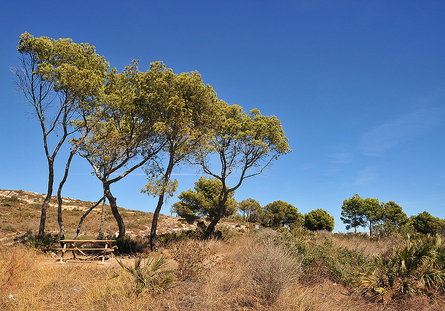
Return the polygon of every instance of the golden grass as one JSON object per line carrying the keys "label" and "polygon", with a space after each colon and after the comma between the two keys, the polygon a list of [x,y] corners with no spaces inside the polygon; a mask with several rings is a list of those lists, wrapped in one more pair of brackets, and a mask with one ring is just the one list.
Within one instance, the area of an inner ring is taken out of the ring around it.
{"label": "golden grass", "polygon": [[[203,280],[176,280],[168,290],[162,293],[156,293],[146,290],[141,296],[134,293],[134,281],[128,273],[123,273],[121,268],[113,258],[103,264],[71,261],[64,264],[57,263],[56,258],[22,247],[0,247],[0,310],[159,310],[309,310],[313,311],[336,310],[443,310],[437,305],[431,304],[427,297],[414,297],[401,301],[394,301],[387,305],[368,302],[360,298],[350,295],[350,290],[325,278],[309,284],[293,282],[284,287],[274,302],[263,298],[254,291],[248,276],[252,271],[249,262],[258,246],[252,237],[239,237],[226,242],[211,240],[204,243],[216,254],[210,270]],[[361,247],[359,242],[348,240],[334,240],[336,246]],[[360,242],[377,252],[384,247],[376,242]],[[133,258],[122,258],[126,264],[131,265]],[[274,261],[273,256],[263,260]],[[168,254],[169,250],[165,249],[161,252]],[[171,262],[170,268],[176,264]]]}

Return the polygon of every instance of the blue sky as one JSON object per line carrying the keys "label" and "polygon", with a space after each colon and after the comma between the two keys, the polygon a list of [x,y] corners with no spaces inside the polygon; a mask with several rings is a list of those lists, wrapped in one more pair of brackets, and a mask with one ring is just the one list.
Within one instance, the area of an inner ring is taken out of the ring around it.
{"label": "blue sky", "polygon": [[[0,188],[46,192],[47,170],[39,125],[30,113],[32,108],[15,92],[11,67],[19,66],[16,48],[19,36],[26,31],[37,37],[71,38],[77,43],[88,42],[116,68],[120,71],[134,59],[140,59],[140,70],[147,70],[151,61],[161,60],[176,73],[198,70],[205,82],[215,88],[219,98],[231,104],[238,104],[248,111],[257,107],[264,115],[276,115],[281,121],[293,152],[283,157],[261,176],[246,180],[235,194],[237,201],[253,197],[263,206],[276,200],[282,200],[296,206],[302,214],[318,208],[326,209],[336,220],[335,232],[345,230],[340,218],[342,201],[356,195],[399,203],[409,216],[425,211],[445,219],[445,18],[445,1],[279,1],[273,4],[269,1],[18,1],[4,3],[0,14],[0,128],[2,149],[0,153]],[[101,187],[85,160],[78,158],[73,163],[70,177],[64,189],[64,196],[94,201],[101,197]],[[144,172],[138,171],[111,187],[121,207],[146,211],[154,211],[155,201],[139,191],[146,183]],[[175,173],[180,185],[178,193],[191,188],[200,175],[195,168],[183,166]],[[66,152],[59,155],[56,165],[59,170],[63,169]],[[172,198],[161,211],[167,215],[176,198]]]}

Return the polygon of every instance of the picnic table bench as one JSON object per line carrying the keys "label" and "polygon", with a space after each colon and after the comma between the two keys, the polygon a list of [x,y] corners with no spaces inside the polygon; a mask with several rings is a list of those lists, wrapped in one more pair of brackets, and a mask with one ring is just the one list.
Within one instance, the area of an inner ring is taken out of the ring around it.
{"label": "picnic table bench", "polygon": [[63,248],[57,248],[57,250],[62,252],[60,262],[63,262],[64,256],[66,252],[71,251],[74,259],[77,259],[76,253],[84,256],[84,259],[89,259],[102,258],[102,262],[104,262],[105,258],[109,255],[113,256],[114,249],[116,248],[111,246],[115,240],[65,240],[59,240],[63,244]]}

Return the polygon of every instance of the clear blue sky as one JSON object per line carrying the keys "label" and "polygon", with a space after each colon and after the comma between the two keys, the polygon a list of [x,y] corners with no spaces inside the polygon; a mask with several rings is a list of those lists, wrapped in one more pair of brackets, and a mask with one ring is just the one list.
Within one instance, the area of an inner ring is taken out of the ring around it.
{"label": "clear blue sky", "polygon": [[[278,199],[293,204],[302,214],[318,208],[326,209],[336,220],[336,231],[345,231],[340,216],[342,201],[356,195],[399,203],[409,216],[426,210],[436,217],[445,218],[445,1],[330,1],[326,0],[282,1],[169,1],[19,1],[4,2],[0,15],[0,115],[1,119],[0,188],[46,192],[47,170],[39,125],[30,113],[32,109],[14,89],[10,68],[18,65],[17,41],[25,30],[37,37],[71,38],[77,43],[88,42],[115,67],[120,71],[134,59],[139,59],[141,71],[148,69],[150,62],[161,60],[176,73],[197,70],[225,102],[242,106],[247,111],[257,107],[264,115],[275,115],[281,120],[293,152],[283,157],[261,176],[246,180],[235,194],[237,201],[253,197],[263,206]],[[101,197],[101,187],[85,160],[79,158],[74,161],[69,179],[64,190],[64,196],[94,201]],[[154,211],[155,201],[140,193],[147,180],[141,170],[111,187],[119,206],[146,211]],[[192,188],[199,176],[194,168],[184,166],[177,173],[181,191]],[[172,198],[161,211],[169,215],[170,205],[178,200]],[[56,163],[59,170],[63,168],[65,154],[61,154]]]}

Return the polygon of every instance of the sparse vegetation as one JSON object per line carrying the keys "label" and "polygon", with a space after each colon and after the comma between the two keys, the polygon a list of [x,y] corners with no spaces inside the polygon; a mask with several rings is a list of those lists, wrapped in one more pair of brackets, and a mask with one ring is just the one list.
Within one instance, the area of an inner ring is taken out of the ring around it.
{"label": "sparse vegetation", "polygon": [[[57,264],[53,252],[59,246],[56,210],[48,209],[48,228],[54,228],[42,238],[34,236],[38,225],[39,212],[30,207],[35,198],[28,193],[29,202],[22,197],[26,192],[16,195],[21,204],[21,212],[2,203],[10,200],[0,200],[2,218],[0,230],[5,237],[0,245],[0,310],[39,310],[75,308],[89,310],[291,310],[443,310],[445,300],[444,287],[445,247],[439,237],[413,233],[408,240],[399,230],[386,235],[350,234],[332,233],[328,231],[311,231],[304,227],[251,230],[243,222],[229,217],[219,225],[214,239],[202,241],[202,231],[189,229],[191,225],[172,217],[160,216],[160,223],[171,229],[159,235],[159,254],[150,253],[145,224],[151,218],[151,214],[120,209],[126,213],[126,221],[133,224],[129,234],[117,242],[116,260],[107,260],[104,265],[84,262],[80,264]],[[105,222],[103,233],[98,232],[100,213],[93,213],[86,220],[80,239],[100,238],[115,239],[117,230],[114,219]],[[77,204],[65,212],[66,224],[77,225],[76,209],[82,211],[90,205],[73,200]],[[7,225],[15,226],[16,232],[7,231]],[[4,245],[15,240],[15,245]],[[23,232],[25,225],[30,231]]]}

